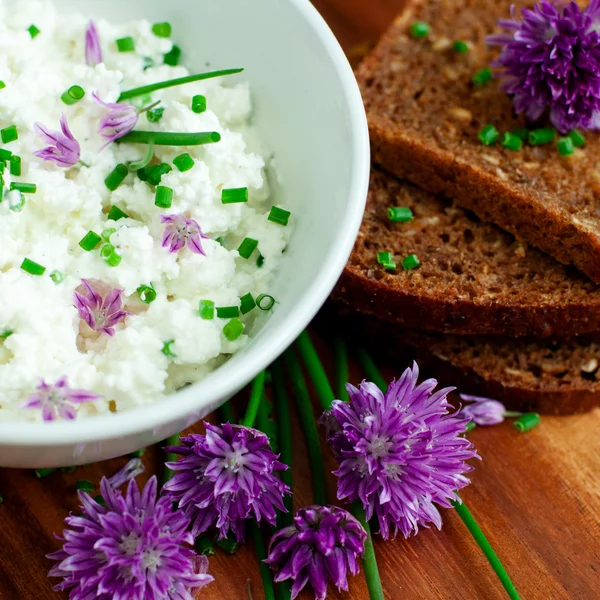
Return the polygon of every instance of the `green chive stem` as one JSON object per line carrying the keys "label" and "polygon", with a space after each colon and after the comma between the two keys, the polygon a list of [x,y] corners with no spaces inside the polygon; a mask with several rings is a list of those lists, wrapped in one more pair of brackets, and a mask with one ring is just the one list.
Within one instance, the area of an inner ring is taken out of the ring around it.
{"label": "green chive stem", "polygon": [[250,401],[248,405],[246,413],[241,424],[246,427],[254,427],[258,413],[260,403],[262,402],[264,390],[266,372],[263,371],[257,375],[252,384]]}
{"label": "green chive stem", "polygon": [[235,539],[231,538],[224,538],[222,539],[218,539],[215,541],[215,545],[220,548],[228,554],[233,555],[238,549],[240,545]]}
{"label": "green chive stem", "polygon": [[523,416],[525,413],[520,412],[516,411],[505,411],[504,416],[506,418],[517,418]]}
{"label": "green chive stem", "polygon": [[[175,454],[167,452],[166,455],[165,465],[163,475],[163,484],[167,483],[174,475],[174,471],[166,466],[166,462],[174,462],[178,460],[179,456]],[[176,446],[180,445],[180,433],[177,433],[167,439],[164,445],[167,446]]]}
{"label": "green chive stem", "polygon": [[159,146],[194,146],[219,142],[221,138],[220,134],[216,132],[180,133],[172,132],[159,132],[135,130],[115,141],[118,143],[145,144],[153,143]]}
{"label": "green chive stem", "polygon": [[451,501],[454,507],[469,531],[488,560],[509,596],[513,600],[520,600],[519,594],[495,552],[473,516],[467,507],[463,502]]}
{"label": "green chive stem", "polygon": [[312,342],[309,333],[305,330],[296,341],[296,345],[305,364],[309,374],[312,380],[324,410],[328,410],[335,399],[335,395],[332,389],[326,373]]}
{"label": "green chive stem", "polygon": [[353,514],[357,518],[364,528],[367,534],[367,538],[365,542],[364,566],[365,576],[370,598],[372,600],[385,600],[375,553],[370,527],[363,507],[359,504],[355,503],[352,510]]}
{"label": "green chive stem", "polygon": [[314,503],[320,505],[327,505],[327,499],[325,477],[325,472],[319,436],[309,394],[300,363],[293,349],[289,348],[284,354],[284,360],[287,367],[294,392],[294,397],[308,449],[313,485]]}
{"label": "green chive stem", "polygon": [[216,71],[189,76],[165,81],[140,87],[123,92],[119,97],[118,102],[151,93],[155,91],[194,82],[212,78],[241,73],[244,69],[240,68],[238,69],[231,69]]}
{"label": "green chive stem", "polygon": [[345,402],[349,401],[349,396],[345,386],[349,381],[348,358],[347,350],[345,342],[342,338],[336,338],[334,341],[334,358],[336,382],[336,391],[338,398]]}
{"label": "green chive stem", "polygon": [[147,151],[144,157],[137,161],[128,164],[129,171],[135,172],[148,166],[154,157],[155,145],[153,141],[150,141],[148,144]]}
{"label": "green chive stem", "polygon": [[364,349],[358,347],[357,352],[358,359],[368,379],[375,383],[384,393],[387,389],[388,385],[371,357]]}
{"label": "green chive stem", "polygon": [[214,556],[215,552],[213,544],[211,540],[208,536],[204,536],[197,537],[195,541],[196,553],[206,556]]}
{"label": "green chive stem", "polygon": [[220,418],[223,423],[230,422],[228,423],[232,424],[236,423],[236,421],[231,403],[232,402],[228,401],[220,407],[219,412],[220,410]]}
{"label": "green chive stem", "polygon": [[258,526],[252,521],[250,528],[259,564],[259,568],[265,596],[265,600],[276,600],[274,584],[269,566],[263,562],[267,557],[267,552],[262,533]]}

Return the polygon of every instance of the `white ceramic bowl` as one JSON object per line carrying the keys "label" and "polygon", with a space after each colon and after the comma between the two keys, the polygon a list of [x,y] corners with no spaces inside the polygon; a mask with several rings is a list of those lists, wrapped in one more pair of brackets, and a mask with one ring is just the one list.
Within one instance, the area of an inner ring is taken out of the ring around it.
{"label": "white ceramic bowl", "polygon": [[274,191],[278,202],[293,210],[295,228],[291,245],[285,255],[273,294],[280,301],[273,313],[258,326],[249,345],[211,375],[162,402],[113,415],[102,416],[78,422],[30,423],[0,423],[0,466],[33,468],[67,466],[107,459],[156,443],[201,419],[245,386],[253,377],[279,356],[308,324],[325,301],[340,274],[352,248],[364,209],[370,168],[368,132],[362,100],[352,70],[331,31],[308,0],[101,0],[54,0],[61,11],[76,10],[92,16],[123,20],[146,17],[154,22],[168,20],[174,25],[174,37],[184,50],[184,63],[193,71],[221,68],[244,66],[245,70],[237,79],[250,81],[255,103],[255,122],[267,147],[274,152],[281,186]]}

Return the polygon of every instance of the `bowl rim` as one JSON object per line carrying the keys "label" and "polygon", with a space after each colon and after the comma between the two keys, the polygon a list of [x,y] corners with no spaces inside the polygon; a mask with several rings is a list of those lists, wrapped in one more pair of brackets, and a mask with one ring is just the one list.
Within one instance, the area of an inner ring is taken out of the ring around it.
{"label": "bowl rim", "polygon": [[340,225],[335,252],[327,260],[300,301],[291,309],[288,320],[270,337],[267,351],[250,353],[238,367],[238,377],[213,381],[210,376],[176,393],[178,397],[177,403],[159,402],[138,407],[113,415],[101,415],[78,421],[34,422],[10,421],[0,422],[0,448],[7,446],[32,447],[90,443],[139,434],[185,417],[199,410],[203,397],[216,398],[229,398],[262,370],[266,368],[289,347],[312,320],[324,303],[341,274],[354,245],[364,214],[370,175],[370,153],[369,134],[366,113],[356,78],[345,54],[330,28],[314,6],[305,0],[288,0],[316,34],[326,50],[340,79],[351,118],[349,124],[352,140],[352,170],[348,208]]}

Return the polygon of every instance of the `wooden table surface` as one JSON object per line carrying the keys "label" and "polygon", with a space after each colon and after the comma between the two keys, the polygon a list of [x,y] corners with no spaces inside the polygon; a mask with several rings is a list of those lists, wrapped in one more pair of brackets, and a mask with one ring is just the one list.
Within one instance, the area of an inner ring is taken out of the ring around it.
{"label": "wooden table surface", "polygon": [[[600,410],[587,415],[565,418],[544,418],[540,427],[526,434],[518,434],[510,423],[476,430],[469,435],[483,458],[472,475],[472,484],[461,495],[479,522],[507,568],[523,600],[600,600],[600,486],[597,475],[600,468]],[[81,468],[72,474],[58,473],[39,481],[32,472],[0,470],[0,492],[5,496],[0,508],[0,599],[5,600],[54,600],[68,596],[53,593],[46,577],[50,564],[43,556],[58,547],[52,533],[61,531],[63,518],[77,507],[75,481],[83,478],[97,483],[102,475],[111,475],[127,460],[123,458]],[[390,600],[442,599],[447,600],[500,600],[506,596],[488,565],[454,511],[444,511],[443,530],[423,530],[416,538],[375,543],[386,598]],[[403,0],[318,0],[314,1],[353,58],[367,44],[375,40],[401,6]],[[235,600],[247,598],[246,583],[250,580],[254,599],[263,598],[256,559],[250,544],[231,556],[219,551],[211,560],[210,570],[217,580],[197,595],[208,600]],[[294,507],[313,502],[305,448],[298,423],[294,421]],[[333,599],[365,600],[369,597],[362,574],[352,580],[349,594],[330,593]],[[141,481],[160,468],[164,455],[156,447],[145,454],[146,472]],[[399,375],[406,365],[386,365],[387,375]],[[335,467],[324,447],[328,470]],[[330,498],[335,494],[333,476],[329,482]],[[358,370],[353,372],[354,383],[362,376]],[[321,342],[320,349],[327,355],[327,345]]]}

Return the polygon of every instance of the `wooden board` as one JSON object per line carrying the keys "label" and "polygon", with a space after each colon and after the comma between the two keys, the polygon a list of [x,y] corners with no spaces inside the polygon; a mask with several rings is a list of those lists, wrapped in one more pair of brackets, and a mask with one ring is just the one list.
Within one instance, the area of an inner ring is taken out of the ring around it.
{"label": "wooden board", "polygon": [[[462,494],[509,571],[523,599],[599,600],[600,596],[600,487],[597,476],[600,466],[600,409],[588,415],[565,418],[545,418],[539,429],[520,435],[509,423],[472,432],[471,437],[483,458],[472,475],[472,484]],[[59,547],[52,534],[61,532],[63,518],[77,506],[74,482],[80,478],[98,482],[102,475],[112,475],[127,459],[119,459],[83,468],[72,474],[57,473],[39,482],[31,472],[0,470],[0,491],[6,500],[0,506],[0,599],[5,600],[57,600],[68,596],[53,593],[46,577],[50,564],[43,556]],[[453,511],[444,511],[443,531],[426,530],[408,540],[375,543],[386,599],[500,600],[506,597],[484,558]],[[401,6],[401,0],[317,0],[317,5],[354,59],[367,43],[373,42]],[[250,545],[229,556],[221,552],[211,559],[211,571],[217,580],[197,595],[208,600],[236,600],[247,598],[246,584],[250,580],[254,599],[263,598],[257,562]],[[305,448],[299,427],[294,420],[294,503],[297,508],[313,501]],[[331,599],[365,600],[369,597],[361,574],[352,581],[350,594],[331,593]],[[146,473],[141,480],[160,469],[163,451],[155,448],[145,454]],[[398,375],[406,365],[387,365],[386,374]],[[328,471],[335,467],[325,449]],[[334,496],[334,479],[330,476],[329,493]],[[355,370],[353,380],[358,381],[361,372]]]}

